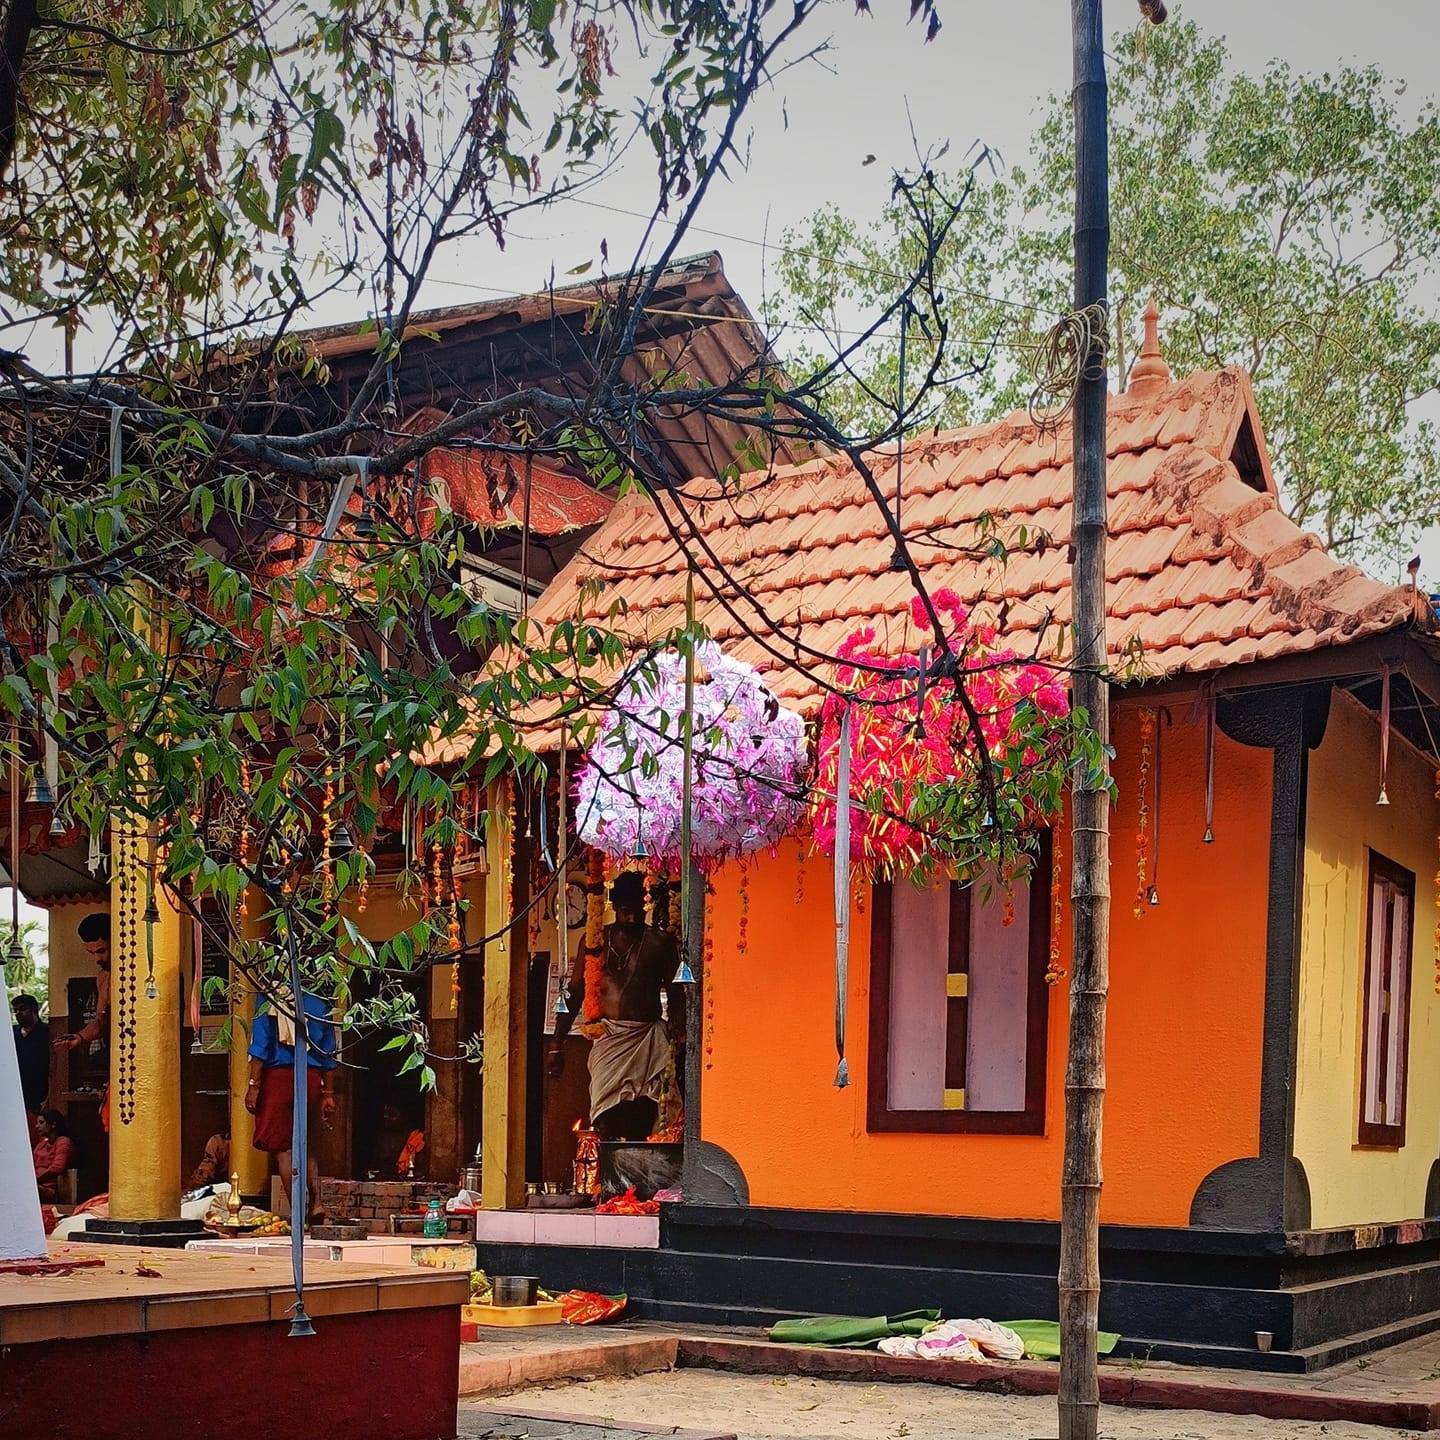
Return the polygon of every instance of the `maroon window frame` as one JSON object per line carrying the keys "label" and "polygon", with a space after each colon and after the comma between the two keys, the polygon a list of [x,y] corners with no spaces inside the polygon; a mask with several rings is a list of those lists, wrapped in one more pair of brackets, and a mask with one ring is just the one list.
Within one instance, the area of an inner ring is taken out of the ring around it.
{"label": "maroon window frame", "polygon": [[[877,882],[872,889],[871,993],[866,1126],[869,1132],[1043,1134],[1045,1129],[1049,996],[1045,975],[1048,967],[1050,918],[1050,843],[1044,836],[1030,878],[1025,1107],[1017,1111],[937,1110],[891,1110],[888,1103],[890,1030],[892,883]],[[947,1044],[945,1089],[965,1087],[967,997],[947,997]],[[950,894],[949,974],[968,973],[971,887],[955,882]]]}
{"label": "maroon window frame", "polygon": [[[1415,873],[1370,850],[1367,877],[1364,983],[1361,1013],[1361,1078],[1358,1125],[1358,1143],[1396,1149],[1404,1146],[1408,1086],[1408,1047],[1413,979],[1413,951],[1415,892]],[[1385,1114],[1382,1123],[1365,1119],[1373,1082],[1382,1105],[1390,1089],[1390,1056],[1393,1048],[1398,1072],[1398,1112],[1394,1115]],[[1382,966],[1382,1011],[1378,1018],[1376,1054],[1371,1048],[1375,967]],[[1398,951],[1395,945],[1393,899],[1399,896],[1406,898],[1404,928]],[[1374,954],[1376,896],[1388,905],[1381,936],[1381,954]],[[1401,966],[1404,970],[1403,998],[1399,1006],[1391,1003]]]}

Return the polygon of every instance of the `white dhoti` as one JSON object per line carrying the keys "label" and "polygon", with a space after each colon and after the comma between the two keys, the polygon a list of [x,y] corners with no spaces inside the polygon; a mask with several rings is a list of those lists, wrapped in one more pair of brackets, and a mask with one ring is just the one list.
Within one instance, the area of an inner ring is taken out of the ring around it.
{"label": "white dhoti", "polygon": [[589,1059],[591,1123],[617,1105],[639,1097],[659,1101],[663,1092],[666,1073],[671,1061],[671,1048],[664,1024],[659,1021],[633,1021],[602,1019],[602,1034],[593,1039]]}

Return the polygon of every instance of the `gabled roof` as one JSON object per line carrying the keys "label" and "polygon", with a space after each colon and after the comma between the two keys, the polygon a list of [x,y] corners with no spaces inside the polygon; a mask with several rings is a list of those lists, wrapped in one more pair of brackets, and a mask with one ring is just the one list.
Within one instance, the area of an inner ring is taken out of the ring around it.
{"label": "gabled roof", "polygon": [[[1205,672],[1333,646],[1409,624],[1435,628],[1431,611],[1414,590],[1385,585],[1330,557],[1316,537],[1301,530],[1279,510],[1248,376],[1230,369],[1144,384],[1109,400],[1109,540],[1107,558],[1110,651],[1118,658],[1136,653],[1146,677]],[[713,481],[686,486],[684,498],[627,496],[546,590],[530,613],[545,624],[582,612],[600,625],[619,624],[637,643],[656,638],[683,623],[686,559],[671,529],[697,531],[713,560],[694,543],[698,618],[730,653],[759,667],[780,697],[805,712],[818,708],[828,667],[805,649],[832,655],[848,634],[867,624],[897,653],[929,640],[910,624],[910,579],[891,567],[893,545],[882,515],[849,461],[831,458],[743,479],[729,494]],[[946,586],[999,622],[1005,644],[1049,658],[1071,617],[1069,545],[1073,480],[1069,427],[1048,434],[1019,411],[1002,421],[907,444],[900,481],[903,531],[930,591]],[[1016,544],[1022,526],[1031,547],[1006,559],[976,558],[996,534]],[[895,455],[874,455],[873,472],[892,505],[896,486]],[[617,597],[629,608],[618,622],[608,617]]]}
{"label": "gabled roof", "polygon": [[[619,274],[526,294],[492,297],[412,314],[395,374],[400,414],[534,385],[558,394],[582,395],[591,383],[602,332],[599,317],[636,290],[639,274]],[[726,276],[718,252],[675,260],[662,274],[637,330],[635,351],[621,365],[621,380],[645,391],[658,375],[672,372],[699,385],[722,386],[775,364],[764,334]],[[696,474],[717,474],[738,460],[750,432],[722,416],[672,407],[652,415],[647,438],[668,478],[677,482]],[[351,323],[288,333],[290,352],[324,360],[332,378],[329,387],[306,386],[315,425],[335,418],[318,402],[321,389],[343,398],[374,361],[377,339],[374,326]],[[768,442],[775,459],[788,464],[813,454],[781,435]]]}

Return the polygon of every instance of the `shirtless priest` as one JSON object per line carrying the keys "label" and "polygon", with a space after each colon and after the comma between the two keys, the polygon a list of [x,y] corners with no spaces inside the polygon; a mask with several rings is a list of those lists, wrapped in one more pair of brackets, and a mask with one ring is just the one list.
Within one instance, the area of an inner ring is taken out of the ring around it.
{"label": "shirtless priest", "polygon": [[[600,1033],[593,1038],[589,1058],[591,1124],[603,1140],[644,1141],[654,1130],[672,1050],[660,1009],[662,988],[672,984],[678,965],[678,952],[673,937],[644,923],[645,877],[634,870],[617,875],[609,893],[616,920],[605,928],[601,966]],[[584,1002],[585,958],[583,938],[573,962],[567,992],[568,1011],[557,1015],[555,1033],[550,1044],[548,1070],[553,1077],[563,1069],[563,1042]]]}

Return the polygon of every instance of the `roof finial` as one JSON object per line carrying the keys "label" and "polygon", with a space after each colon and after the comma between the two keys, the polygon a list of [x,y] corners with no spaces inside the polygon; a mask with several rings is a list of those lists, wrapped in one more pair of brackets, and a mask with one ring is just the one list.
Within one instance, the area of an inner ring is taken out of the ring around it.
{"label": "roof finial", "polygon": [[1131,370],[1127,394],[1144,396],[1155,393],[1171,381],[1171,373],[1161,351],[1158,334],[1159,311],[1153,295],[1144,312],[1145,337],[1140,353]]}

